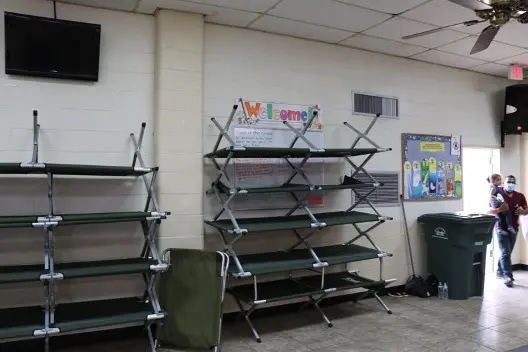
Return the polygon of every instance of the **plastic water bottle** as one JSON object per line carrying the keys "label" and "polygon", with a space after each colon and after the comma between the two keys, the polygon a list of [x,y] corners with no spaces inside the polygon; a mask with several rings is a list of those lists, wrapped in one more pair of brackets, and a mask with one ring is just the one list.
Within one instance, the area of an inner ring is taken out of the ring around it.
{"label": "plastic water bottle", "polygon": [[444,299],[449,299],[448,291],[448,287],[447,283],[444,283]]}
{"label": "plastic water bottle", "polygon": [[439,299],[443,299],[444,297],[444,286],[442,282],[439,282],[438,287],[438,297]]}

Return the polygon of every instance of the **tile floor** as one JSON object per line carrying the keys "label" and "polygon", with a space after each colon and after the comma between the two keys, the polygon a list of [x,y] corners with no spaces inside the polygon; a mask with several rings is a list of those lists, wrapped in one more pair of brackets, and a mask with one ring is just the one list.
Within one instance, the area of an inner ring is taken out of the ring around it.
{"label": "tile floor", "polygon": [[[365,300],[357,304],[349,303],[325,308],[326,313],[334,323],[334,327],[329,328],[322,324],[315,311],[311,310],[296,314],[267,318],[256,319],[254,323],[261,333],[263,342],[259,344],[252,340],[248,327],[242,322],[224,327],[224,337],[223,352],[361,352],[369,351],[384,352],[481,352],[508,351],[528,344],[528,272],[516,272],[516,285],[513,289],[508,288],[491,276],[487,278],[486,291],[483,298],[475,298],[465,301],[450,301],[434,299],[421,299],[413,297],[401,298],[385,297],[386,302],[393,311],[392,315],[386,314],[375,300]],[[79,349],[70,352],[109,352],[113,351],[148,352],[144,341],[124,341],[95,348]]]}

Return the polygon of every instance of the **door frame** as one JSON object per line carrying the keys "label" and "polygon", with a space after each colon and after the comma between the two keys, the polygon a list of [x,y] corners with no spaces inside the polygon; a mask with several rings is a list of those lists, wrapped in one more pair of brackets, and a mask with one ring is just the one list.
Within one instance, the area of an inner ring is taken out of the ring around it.
{"label": "door frame", "polygon": [[[489,172],[501,174],[500,169],[501,168],[500,161],[500,157],[501,149],[497,147],[468,146],[462,146],[462,157],[463,173],[464,171],[464,160],[468,160],[466,156],[464,156],[464,150],[479,150],[490,150],[489,163]],[[486,273],[490,273],[495,271],[497,266],[497,262],[495,259],[497,253],[498,247],[496,236],[493,236],[491,242],[487,247],[486,256]],[[465,178],[463,175],[462,182],[464,182]],[[463,189],[468,189],[468,188],[463,185]],[[467,199],[464,194],[463,199]]]}

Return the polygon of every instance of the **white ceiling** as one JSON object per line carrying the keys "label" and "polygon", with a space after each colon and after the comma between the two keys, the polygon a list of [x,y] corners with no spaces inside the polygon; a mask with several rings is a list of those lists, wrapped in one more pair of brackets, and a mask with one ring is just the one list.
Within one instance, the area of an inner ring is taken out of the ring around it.
{"label": "white ceiling", "polygon": [[508,65],[517,64],[528,67],[528,24],[524,25],[512,21],[502,28],[493,43],[486,51],[473,55],[469,53],[479,33],[487,24],[483,23],[472,27],[459,27],[406,41],[400,39],[406,35],[477,18],[474,12],[445,0],[59,0],[63,2],[149,14],[153,14],[159,8],[164,8],[204,14],[207,22],[241,27],[342,45],[402,57],[470,70],[503,77],[507,77]]}

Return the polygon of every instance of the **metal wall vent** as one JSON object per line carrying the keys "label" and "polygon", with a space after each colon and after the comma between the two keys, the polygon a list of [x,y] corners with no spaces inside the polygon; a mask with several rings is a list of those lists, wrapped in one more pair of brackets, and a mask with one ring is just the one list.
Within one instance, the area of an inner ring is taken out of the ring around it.
{"label": "metal wall vent", "polygon": [[[372,193],[367,199],[375,206],[399,206],[399,184],[400,176],[399,172],[373,172],[369,171],[372,177],[384,185]],[[365,174],[357,174],[353,178],[366,183],[373,183]],[[359,188],[355,190],[359,195],[365,195],[370,190]],[[357,207],[368,207],[368,204],[363,200]],[[354,192],[352,190],[352,204],[354,204],[356,197]]]}
{"label": "metal wall vent", "polygon": [[399,118],[399,98],[353,92],[352,94],[353,106],[353,113],[361,115],[375,115],[380,113],[381,117],[390,118]]}

